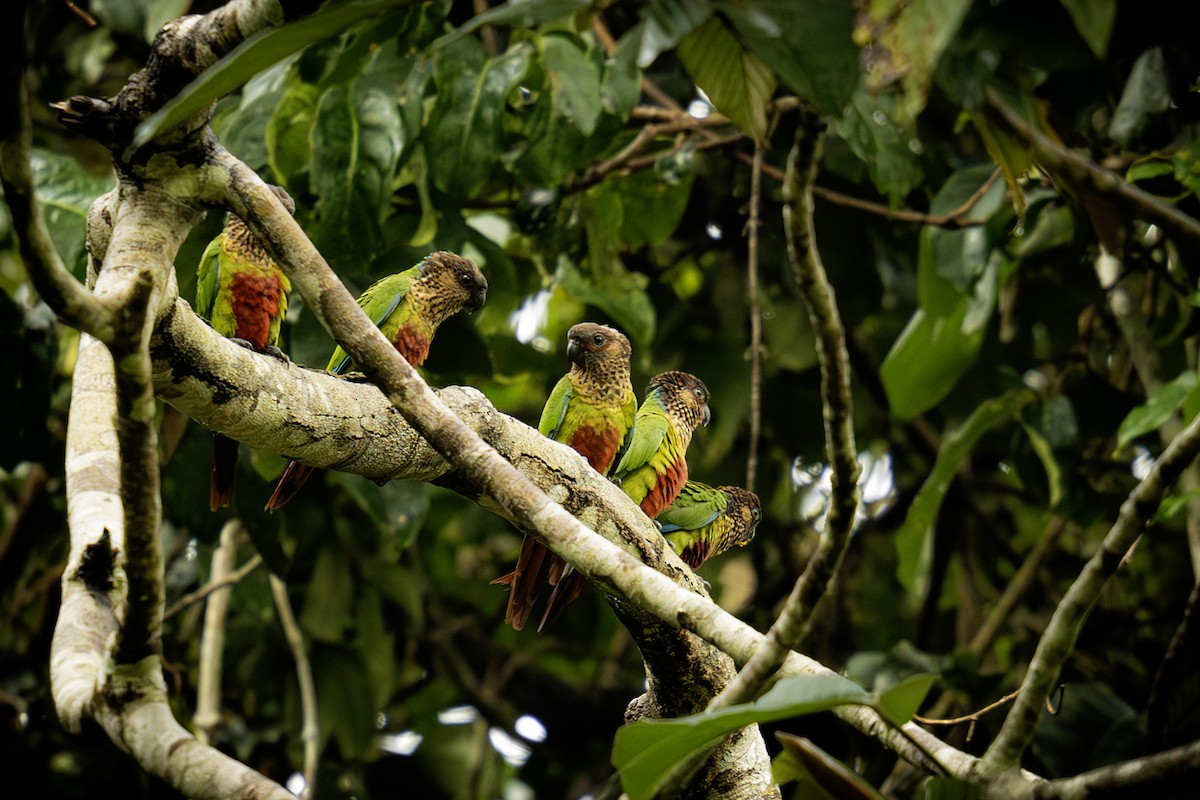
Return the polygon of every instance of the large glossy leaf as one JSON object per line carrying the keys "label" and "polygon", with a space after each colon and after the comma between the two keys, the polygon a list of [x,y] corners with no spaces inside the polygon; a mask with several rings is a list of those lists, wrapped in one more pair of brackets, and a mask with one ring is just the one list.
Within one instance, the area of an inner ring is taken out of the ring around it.
{"label": "large glossy leaf", "polygon": [[712,5],[729,20],[747,49],[756,54],[776,73],[783,84],[830,115],[839,115],[851,97],[859,77],[859,52],[852,39],[855,5],[841,0],[757,0],[753,3],[720,0]]}
{"label": "large glossy leaf", "polygon": [[99,178],[88,174],[75,159],[40,149],[34,152],[31,164],[36,193],[45,222],[60,258],[77,277],[82,279],[86,262],[85,241],[87,212],[94,200],[115,185],[111,179]]}
{"label": "large glossy leaf", "polygon": [[1061,0],[1070,15],[1078,32],[1098,59],[1102,59],[1106,55],[1116,16],[1117,0]]}
{"label": "large glossy leaf", "polygon": [[[864,779],[840,761],[833,757],[806,738],[780,732],[775,735],[784,750],[773,765],[773,775],[780,784],[786,779],[805,778],[812,782],[822,798],[836,798],[840,800],[883,800],[883,796]],[[813,796],[807,784],[804,788],[806,797]]]}
{"label": "large glossy leaf", "polygon": [[896,110],[898,92],[894,87],[876,91],[861,85],[853,96],[845,114],[837,124],[837,133],[866,165],[876,188],[892,200],[897,202],[909,193],[919,182],[923,174],[919,155],[922,149],[913,120],[900,118]]}
{"label": "large glossy leaf", "polygon": [[[979,224],[960,230],[926,227],[921,233],[918,256],[918,308],[881,365],[881,374],[892,412],[900,418],[911,418],[941,401],[975,360],[995,306],[1001,267],[1001,253],[993,247],[988,227]],[[931,204],[932,213],[946,213],[960,207],[986,181],[992,170],[987,164],[962,170],[950,178]],[[1003,187],[996,184],[978,201],[971,212],[971,217],[985,219],[998,211],[1003,201]]]}
{"label": "large glossy leaf", "polygon": [[316,120],[321,93],[318,87],[309,83],[297,81],[287,89],[267,124],[265,143],[268,161],[276,179],[294,194],[309,187],[298,184],[300,177],[308,174],[312,158],[312,133]]}
{"label": "large glossy leaf", "polygon": [[754,703],[733,706],[713,712],[672,719],[642,720],[620,728],[615,737],[612,760],[620,773],[623,788],[632,800],[650,798],[678,763],[697,751],[750,724],[775,721],[831,709],[840,705],[869,702],[871,696],[858,685],[838,675],[800,676],[784,679]]}
{"label": "large glossy leaf", "polygon": [[662,52],[672,49],[685,37],[700,27],[712,13],[712,4],[707,0],[649,0],[642,9],[645,22],[638,32],[639,50],[637,58],[637,65],[646,69]]}
{"label": "large glossy leaf", "polygon": [[317,222],[313,230],[314,240],[335,266],[350,264],[361,270],[369,263],[381,240],[380,223],[388,208],[392,182],[401,145],[399,113],[394,102],[378,90],[369,90],[355,97],[346,86],[335,86],[324,93],[319,101],[312,139],[311,189],[317,196]]}
{"label": "large glossy leaf", "polygon": [[1025,389],[1017,389],[982,403],[966,420],[943,439],[932,470],[915,497],[901,526],[895,536],[898,558],[897,575],[902,585],[912,595],[917,592],[928,568],[928,537],[947,491],[956,473],[981,436],[1018,415],[1021,409],[1035,399],[1033,392]]}
{"label": "large glossy leaf", "polygon": [[331,2],[315,13],[298,21],[257,34],[247,39],[190,83],[177,95],[137,127],[132,146],[136,149],[183,122],[215,100],[236,90],[251,78],[284,58],[301,50],[309,45],[332,37],[365,19],[415,0],[347,0],[343,2]]}
{"label": "large glossy leaf", "polygon": [[1123,146],[1129,147],[1137,135],[1158,116],[1167,111],[1171,104],[1171,77],[1168,72],[1165,55],[1160,47],[1149,49],[1140,55],[1135,62],[1126,83],[1120,100],[1108,126],[1108,135]]}
{"label": "large glossy leaf", "polygon": [[495,59],[488,59],[480,44],[472,39],[463,39],[436,54],[433,79],[437,87],[437,100],[422,137],[434,185],[456,199],[477,193],[500,157],[504,136],[501,114],[509,94],[523,78],[530,66],[531,48],[527,46],[514,47]]}
{"label": "large glossy leaf", "polygon": [[677,53],[698,87],[705,92],[717,110],[729,117],[744,133],[760,141],[767,137],[767,106],[774,92],[776,83],[774,74],[753,52],[747,51],[719,18],[710,17],[707,21],[680,42]]}

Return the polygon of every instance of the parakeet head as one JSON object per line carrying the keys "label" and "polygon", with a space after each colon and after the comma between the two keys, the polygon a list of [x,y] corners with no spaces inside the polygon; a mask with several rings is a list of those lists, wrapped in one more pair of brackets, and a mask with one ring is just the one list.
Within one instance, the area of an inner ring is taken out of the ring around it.
{"label": "parakeet head", "polygon": [[478,310],[485,302],[488,285],[478,266],[471,260],[447,251],[438,251],[427,256],[421,264],[422,281],[428,281],[437,287],[439,297],[443,298],[452,312],[462,307],[472,311]]}
{"label": "parakeet head", "polygon": [[631,353],[631,347],[629,341],[619,330],[603,325],[585,322],[574,325],[569,329],[567,337],[568,342],[567,351],[568,359],[583,370],[589,371],[605,363],[611,363],[619,360],[628,363]]}
{"label": "parakeet head", "polygon": [[731,543],[740,546],[745,546],[755,537],[756,527],[761,518],[761,506],[759,498],[754,492],[740,487],[722,487],[731,500],[725,514],[734,516],[737,523],[735,527],[738,535],[736,540]]}
{"label": "parakeet head", "polygon": [[711,412],[708,404],[710,395],[704,383],[694,376],[687,373],[676,371],[668,371],[655,376],[651,380],[647,389],[647,395],[657,395],[667,411],[690,430],[695,430],[700,424],[707,425],[711,419]]}

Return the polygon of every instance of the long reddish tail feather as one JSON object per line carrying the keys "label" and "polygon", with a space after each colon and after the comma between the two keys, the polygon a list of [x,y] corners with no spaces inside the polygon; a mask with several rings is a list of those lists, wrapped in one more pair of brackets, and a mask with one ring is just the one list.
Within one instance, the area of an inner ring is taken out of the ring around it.
{"label": "long reddish tail feather", "polygon": [[213,434],[210,476],[210,510],[214,511],[231,504],[234,494],[239,452],[239,442],[219,434]]}
{"label": "long reddish tail feather", "polygon": [[269,512],[281,507],[296,495],[316,469],[313,467],[292,461],[288,465],[278,482],[272,494],[265,507]]}
{"label": "long reddish tail feather", "polygon": [[541,543],[533,537],[526,535],[523,541],[522,548],[516,566],[512,572],[492,582],[511,586],[506,611],[505,620],[516,630],[522,630],[531,612],[541,586],[545,582],[553,560],[557,558]]}
{"label": "long reddish tail feather", "polygon": [[564,606],[578,598],[587,582],[585,577],[582,573],[572,570],[559,578],[549,599],[538,627],[539,634],[556,618]]}

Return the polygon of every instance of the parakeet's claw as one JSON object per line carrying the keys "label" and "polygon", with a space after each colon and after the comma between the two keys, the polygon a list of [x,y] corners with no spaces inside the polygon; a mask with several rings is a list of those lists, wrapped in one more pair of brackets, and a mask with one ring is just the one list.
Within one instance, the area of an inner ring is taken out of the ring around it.
{"label": "parakeet's claw", "polygon": [[706,592],[707,593],[711,594],[712,587],[710,582],[703,577],[697,574],[696,576],[697,578],[703,586]]}
{"label": "parakeet's claw", "polygon": [[662,528],[662,523],[660,522],[656,519],[652,519],[651,521],[659,531],[661,534]]}
{"label": "parakeet's claw", "polygon": [[286,365],[290,366],[292,363],[291,359],[281,349],[274,345],[268,345],[261,351],[265,354],[283,362]]}
{"label": "parakeet's claw", "polygon": [[230,341],[244,348],[251,350],[256,350],[256,349],[253,343],[246,339],[237,337],[228,337]]}

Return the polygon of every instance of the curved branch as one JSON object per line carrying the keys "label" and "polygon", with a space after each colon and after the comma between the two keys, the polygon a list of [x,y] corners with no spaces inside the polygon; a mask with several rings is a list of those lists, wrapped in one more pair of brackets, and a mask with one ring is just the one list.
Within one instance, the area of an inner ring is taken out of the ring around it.
{"label": "curved branch", "polygon": [[1017,764],[1031,739],[1038,716],[1057,680],[1058,675],[1101,592],[1161,501],[1165,491],[1200,451],[1200,417],[1197,417],[1161,454],[1147,475],[1123,503],[1116,521],[1095,553],[1089,560],[1053,614],[1040,640],[1020,689],[1020,694],[997,736],[979,762],[980,774],[985,778],[994,778]]}
{"label": "curved branch", "polygon": [[108,342],[112,337],[110,313],[107,307],[75,279],[56,251],[38,206],[30,163],[32,135],[27,92],[24,84],[25,34],[25,2],[6,3],[0,13],[0,188],[10,212],[21,256],[31,281],[41,298],[70,325]]}

